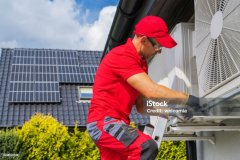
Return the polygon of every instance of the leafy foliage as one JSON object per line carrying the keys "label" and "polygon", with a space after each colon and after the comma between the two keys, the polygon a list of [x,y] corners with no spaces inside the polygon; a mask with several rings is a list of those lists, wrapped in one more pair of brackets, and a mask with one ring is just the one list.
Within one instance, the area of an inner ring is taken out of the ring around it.
{"label": "leafy foliage", "polygon": [[159,153],[157,157],[158,160],[185,160],[187,159],[186,154],[186,142],[184,141],[163,141],[161,144]]}
{"label": "leafy foliage", "polygon": [[64,159],[71,160],[79,159],[88,160],[96,160],[100,159],[99,152],[97,148],[88,135],[87,131],[83,132],[79,131],[76,124],[73,134],[68,132],[68,128],[57,122],[57,120],[50,116],[51,115],[46,116],[42,114],[37,114],[32,117],[29,121],[24,124],[21,130],[19,130],[19,137],[22,143],[23,148],[20,153],[20,159],[33,159],[40,160],[44,159],[55,160],[66,160]]}
{"label": "leafy foliage", "polygon": [[45,116],[42,114],[37,114],[31,118],[30,121],[26,122],[23,126],[21,130],[19,130],[19,137],[23,145],[22,146],[25,154],[21,154],[22,158],[27,159],[51,159],[57,160],[64,159],[66,156],[66,151],[65,149],[70,138],[69,134],[68,133],[68,128],[57,122],[57,120],[50,116],[51,115]]}
{"label": "leafy foliage", "polygon": [[18,136],[17,131],[16,129],[11,129],[13,130],[0,131],[0,158],[1,160],[5,160],[16,159],[17,156],[3,156],[7,154],[12,155],[17,155],[19,151],[20,143],[19,145],[19,140]]}
{"label": "leafy foliage", "polygon": [[89,136],[87,132],[87,131],[83,132],[79,131],[79,130],[75,124],[74,132],[75,133],[70,133],[71,137],[69,142],[68,145],[68,155],[69,159],[76,160],[74,159],[91,160],[100,160],[100,156],[99,151],[98,149]]}

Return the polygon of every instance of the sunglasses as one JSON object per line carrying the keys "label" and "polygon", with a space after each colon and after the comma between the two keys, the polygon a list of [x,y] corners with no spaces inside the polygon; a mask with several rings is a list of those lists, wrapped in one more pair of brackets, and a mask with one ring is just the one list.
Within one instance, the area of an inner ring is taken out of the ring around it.
{"label": "sunglasses", "polygon": [[163,46],[160,46],[156,41],[155,43],[154,39],[148,37],[149,42],[151,43],[154,48],[155,48],[156,52],[161,53],[162,47]]}
{"label": "sunglasses", "polygon": [[152,38],[148,38],[149,41],[152,45],[153,46],[157,45],[156,41],[155,43],[154,40]]}

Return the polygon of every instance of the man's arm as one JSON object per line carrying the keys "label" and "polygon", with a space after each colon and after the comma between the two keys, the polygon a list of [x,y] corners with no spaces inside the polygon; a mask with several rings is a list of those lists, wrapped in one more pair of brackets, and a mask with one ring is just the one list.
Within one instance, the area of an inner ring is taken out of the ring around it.
{"label": "man's arm", "polygon": [[[137,112],[141,114],[145,114],[147,113],[146,110],[146,106],[144,106],[144,101],[143,103],[144,97],[145,96],[140,95],[137,99],[135,104],[136,106]],[[154,113],[156,114],[152,113],[150,114],[153,115],[162,117],[166,117],[165,118],[169,116],[170,115],[166,112],[161,112],[163,113]],[[162,110],[166,109],[166,110],[170,108],[166,107],[164,108],[162,108]]]}
{"label": "man's arm", "polygon": [[[127,81],[130,85],[138,91],[145,97],[151,99],[163,99],[170,100],[170,104],[172,100],[172,102],[180,104],[184,104],[186,103],[188,99],[188,95],[184,93],[175,91],[162,85],[160,85],[151,80],[149,76],[145,73],[144,72],[142,73],[136,74],[128,78]],[[138,101],[140,101],[139,99]]]}

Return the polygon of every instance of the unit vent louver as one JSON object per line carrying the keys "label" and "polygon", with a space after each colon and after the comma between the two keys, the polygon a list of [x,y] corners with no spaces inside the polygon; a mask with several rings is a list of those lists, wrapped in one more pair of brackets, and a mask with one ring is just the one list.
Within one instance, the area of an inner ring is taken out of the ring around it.
{"label": "unit vent louver", "polygon": [[240,0],[197,0],[196,7],[195,23],[196,31],[196,49],[197,65],[200,88],[205,95],[212,90],[222,85],[226,82],[232,79],[240,74],[240,9]]}

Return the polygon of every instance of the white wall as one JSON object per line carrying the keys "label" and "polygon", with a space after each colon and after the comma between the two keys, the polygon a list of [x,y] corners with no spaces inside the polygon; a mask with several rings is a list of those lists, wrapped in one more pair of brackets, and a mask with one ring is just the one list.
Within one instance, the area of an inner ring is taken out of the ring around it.
{"label": "white wall", "polygon": [[[216,139],[216,143],[214,144],[212,144],[206,141],[201,141],[197,142],[197,156],[198,160],[239,160],[240,158],[240,132],[225,132],[221,131],[223,132],[216,132],[212,133],[214,134]],[[204,135],[204,134],[205,133],[201,134]]]}
{"label": "white wall", "polygon": [[190,93],[198,94],[196,65],[195,58],[193,53],[192,34],[194,28],[193,24],[185,23],[180,23],[174,28],[171,34],[178,44],[177,46],[171,49],[163,48],[161,55],[157,54],[152,60],[149,65],[149,74],[152,79],[159,84],[161,84],[173,89]]}

